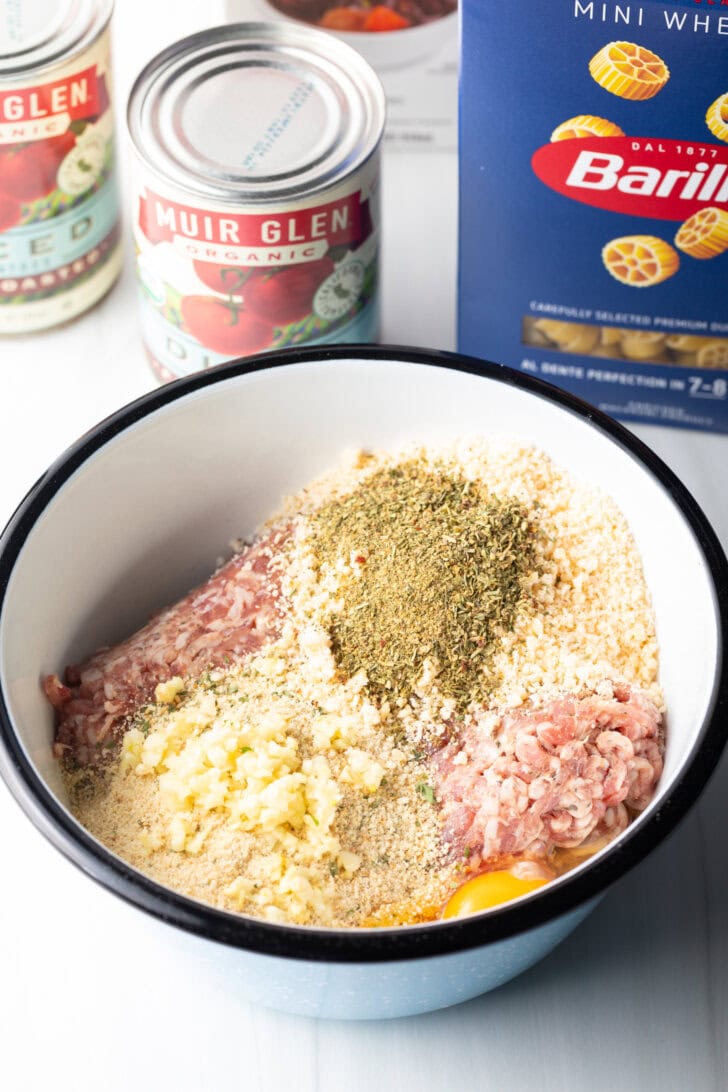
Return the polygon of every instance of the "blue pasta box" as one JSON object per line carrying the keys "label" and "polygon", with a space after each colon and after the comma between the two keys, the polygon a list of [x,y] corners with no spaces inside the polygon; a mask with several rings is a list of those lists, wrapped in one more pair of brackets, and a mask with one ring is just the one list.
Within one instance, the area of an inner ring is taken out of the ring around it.
{"label": "blue pasta box", "polygon": [[643,0],[639,3],[604,0],[464,0],[461,11],[459,276],[458,347],[462,352],[498,361],[556,383],[620,419],[728,432],[728,0]]}

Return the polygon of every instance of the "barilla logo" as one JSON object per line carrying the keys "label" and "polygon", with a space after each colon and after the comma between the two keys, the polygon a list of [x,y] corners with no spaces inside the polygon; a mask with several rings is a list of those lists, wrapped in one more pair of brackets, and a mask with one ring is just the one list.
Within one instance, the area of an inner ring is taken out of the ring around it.
{"label": "barilla logo", "polygon": [[532,157],[532,167],[538,178],[553,190],[577,201],[603,209],[634,216],[668,220],[684,220],[705,206],[728,208],[728,147],[675,140],[623,137],[581,137],[552,143],[540,147]]}

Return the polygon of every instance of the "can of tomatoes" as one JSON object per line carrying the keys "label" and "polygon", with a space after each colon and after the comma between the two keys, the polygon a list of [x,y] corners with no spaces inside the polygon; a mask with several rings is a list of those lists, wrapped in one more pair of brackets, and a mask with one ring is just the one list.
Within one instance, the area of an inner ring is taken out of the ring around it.
{"label": "can of tomatoes", "polygon": [[121,268],[118,192],[114,168],[113,117],[111,99],[110,38],[111,0],[0,0],[0,334],[28,333],[50,327],[79,315],[99,300],[112,285]]}
{"label": "can of tomatoes", "polygon": [[377,75],[356,51],[319,30],[282,24],[244,23],[210,29],[174,44],[150,62],[137,79],[130,96],[127,122],[135,151],[133,173],[133,230],[137,260],[142,336],[154,373],[164,382],[240,356],[300,344],[374,341],[378,333],[379,152],[385,116],[384,97]]}

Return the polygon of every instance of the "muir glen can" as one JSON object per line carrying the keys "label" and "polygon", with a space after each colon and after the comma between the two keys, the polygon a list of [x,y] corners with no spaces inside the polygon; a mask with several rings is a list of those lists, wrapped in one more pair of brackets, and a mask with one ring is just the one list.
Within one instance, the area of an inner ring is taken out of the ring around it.
{"label": "muir glen can", "polygon": [[142,335],[152,368],[162,382],[241,356],[300,344],[374,341],[378,331],[379,151],[384,121],[384,96],[377,77],[359,53],[321,32],[287,24],[242,23],[204,31],[171,46],[144,68],[131,91],[127,121],[135,151],[132,220],[137,259]]}
{"label": "muir glen can", "polygon": [[113,118],[111,100],[110,42],[111,0],[0,0],[0,335],[26,333],[50,327],[79,315],[99,300],[112,285],[121,268],[119,205],[114,166]]}

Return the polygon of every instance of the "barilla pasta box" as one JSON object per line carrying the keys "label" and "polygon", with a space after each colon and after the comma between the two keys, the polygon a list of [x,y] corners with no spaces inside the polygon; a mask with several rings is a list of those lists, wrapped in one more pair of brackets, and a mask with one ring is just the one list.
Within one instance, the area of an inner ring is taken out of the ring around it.
{"label": "barilla pasta box", "polygon": [[610,0],[509,0],[499,4],[465,0],[462,8],[460,114],[459,350],[540,375],[622,419],[728,432],[728,0],[644,0],[640,3],[615,3]]}

